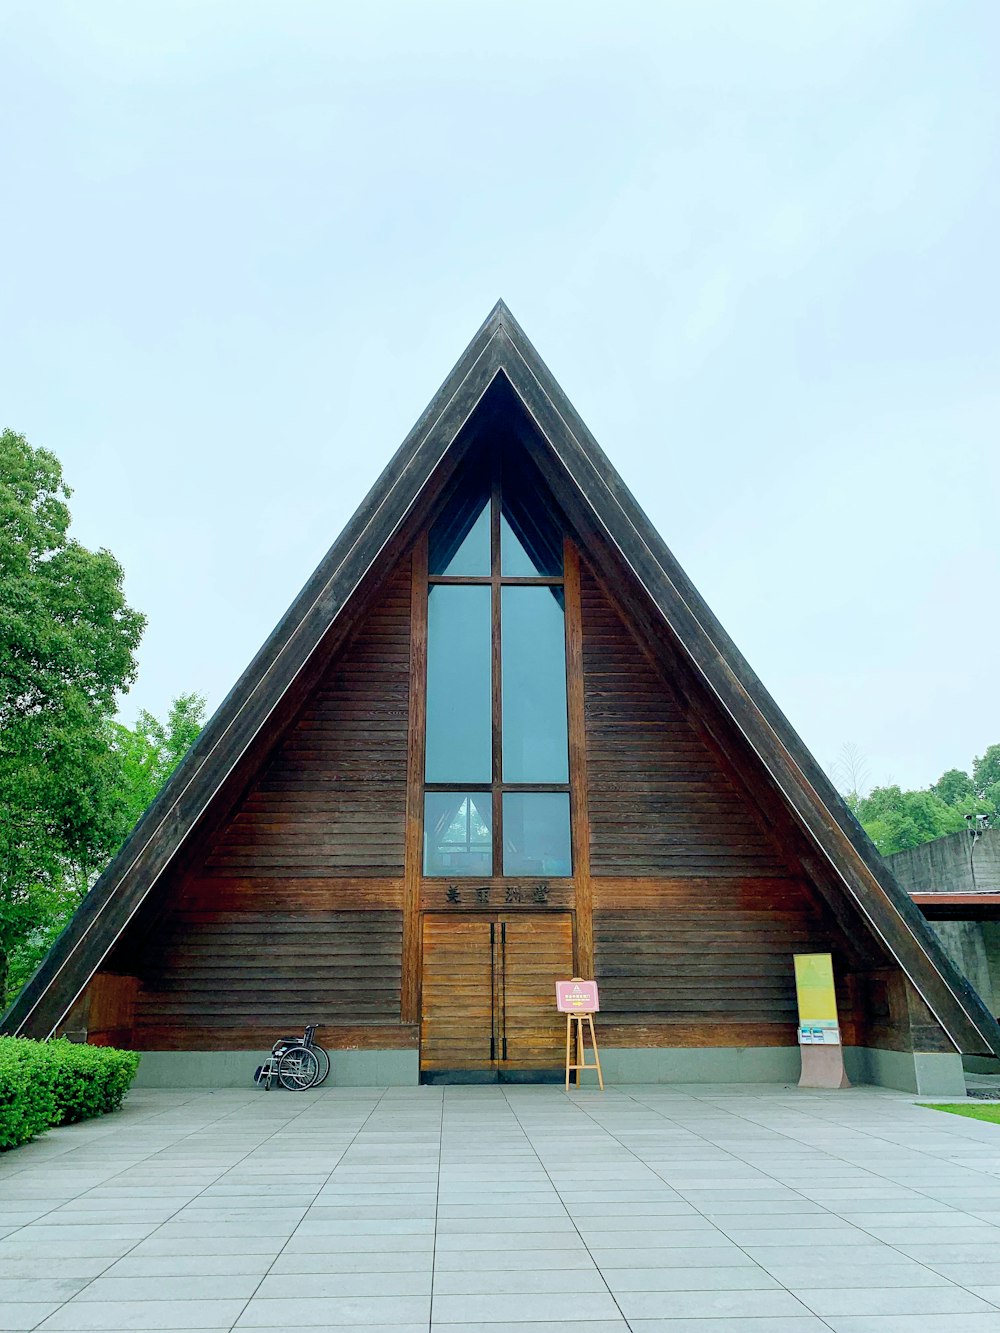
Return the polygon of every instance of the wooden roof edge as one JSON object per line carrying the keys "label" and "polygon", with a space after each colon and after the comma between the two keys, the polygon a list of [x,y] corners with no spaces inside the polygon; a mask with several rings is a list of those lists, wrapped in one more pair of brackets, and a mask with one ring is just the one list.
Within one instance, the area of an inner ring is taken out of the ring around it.
{"label": "wooden roof edge", "polygon": [[[446,449],[500,369],[497,346],[507,308],[497,302],[423,412],[383,469],[363,501],[149,807],[85,897],[37,969],[0,1019],[0,1033],[22,1034],[45,1009],[42,1025],[50,1035],[69,1011],[235,765],[347,601],[351,591],[330,598],[330,587],[353,555],[362,555],[348,581],[352,591],[398,527],[440,460],[432,443],[436,429],[445,420]],[[113,910],[124,886],[158,839],[166,853],[123,919]],[[211,767],[254,698],[264,692],[260,718],[237,743],[223,770]],[[111,916],[115,918],[98,960],[74,969],[74,959]],[[473,402],[454,414],[456,400],[471,381]],[[303,629],[316,607],[319,611],[311,642]],[[190,809],[181,810],[184,798],[194,795]]]}

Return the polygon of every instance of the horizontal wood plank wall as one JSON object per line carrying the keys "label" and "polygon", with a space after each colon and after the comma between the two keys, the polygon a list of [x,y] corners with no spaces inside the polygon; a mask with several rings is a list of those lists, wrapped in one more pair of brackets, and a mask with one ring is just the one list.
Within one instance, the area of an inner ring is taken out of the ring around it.
{"label": "horizontal wood plank wall", "polygon": [[330,667],[271,759],[196,868],[172,889],[172,906],[137,952],[138,989],[133,1045],[140,1049],[257,1049],[312,1022],[320,1025],[320,1040],[334,1048],[413,1047],[418,1029],[400,1022],[400,1006],[410,633],[409,561],[393,575],[354,638]]}
{"label": "horizontal wood plank wall", "polygon": [[790,873],[779,851],[762,830],[749,804],[729,781],[591,575],[586,569],[581,580],[584,644],[585,706],[592,876],[613,875],[784,875]]}
{"label": "horizontal wood plank wall", "polygon": [[[623,1046],[745,1046],[794,1044],[797,1018],[792,953],[832,950],[839,973],[847,970],[846,947],[823,902],[789,854],[766,828],[749,796],[731,779],[646,656],[591,573],[585,567],[582,580],[584,690],[594,916],[595,971],[601,988],[603,1042]],[[854,1037],[850,990],[844,985],[840,999],[846,1041]]]}
{"label": "horizontal wood plank wall", "polygon": [[324,876],[399,876],[403,874],[407,748],[410,604],[407,561],[405,571],[399,571],[340,660],[334,663],[267,768],[216,843],[205,865],[213,875]]}
{"label": "horizontal wood plank wall", "polygon": [[[791,954],[798,952],[833,952],[841,977],[847,966],[838,933],[807,884],[795,879],[733,879],[717,877],[670,880],[598,879],[594,881],[596,955],[603,1023],[616,1029],[603,1035],[608,1044],[681,1046],[696,1045],[734,1046],[795,1044],[797,1009]],[[846,1029],[853,1022],[852,997],[846,986],[840,989],[841,1020]]]}
{"label": "horizontal wood plank wall", "polygon": [[194,1025],[243,1030],[260,1026],[260,1043],[273,1031],[273,1038],[315,1021],[325,1026],[398,1023],[402,915],[398,912],[362,911],[295,913],[242,911],[230,913],[180,913],[148,950],[144,962],[137,1032],[169,1040],[169,1031]]}

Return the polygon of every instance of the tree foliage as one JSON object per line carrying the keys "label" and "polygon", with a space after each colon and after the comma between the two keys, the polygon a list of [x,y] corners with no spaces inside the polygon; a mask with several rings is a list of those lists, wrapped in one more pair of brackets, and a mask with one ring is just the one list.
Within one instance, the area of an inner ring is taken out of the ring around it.
{"label": "tree foliage", "polygon": [[195,693],[179,695],[172,703],[166,721],[162,722],[146,710],[140,711],[134,729],[117,722],[112,724],[111,743],[116,762],[119,799],[118,817],[120,828],[119,843],[129,833],[199,734],[203,726],[206,702],[204,697]]}
{"label": "tree foliage", "polygon": [[1000,811],[1000,744],[994,744],[987,748],[983,756],[976,758],[973,763],[973,783],[976,797],[990,809],[994,811]]}
{"label": "tree foliage", "polygon": [[104,785],[99,800],[107,832],[98,849],[75,859],[67,857],[60,865],[51,891],[36,902],[32,924],[10,948],[7,999],[11,999],[32,974],[105,865],[117,851],[200,732],[204,721],[205,698],[190,692],[175,698],[164,722],[143,709],[132,729],[118,721],[109,721],[104,728],[104,749],[101,756],[100,778]]}
{"label": "tree foliage", "polygon": [[205,700],[193,693],[176,698],[164,723],[144,711],[132,729],[114,720],[117,703],[134,679],[145,618],[126,603],[121,567],[108,550],[91,551],[69,536],[69,494],[58,459],[8,429],[0,434],[0,1010],[28,977],[83,896],[201,729]]}
{"label": "tree foliage", "polygon": [[32,448],[24,437],[6,429],[0,436],[0,849],[0,994],[4,993],[9,950],[47,921],[65,892],[67,864],[94,864],[115,844],[118,820],[105,798],[114,762],[107,743],[107,726],[119,695],[135,679],[135,655],[146,621],[124,600],[122,568],[107,550],[91,551],[69,536],[68,490],[58,460],[46,450]]}
{"label": "tree foliage", "polygon": [[968,828],[967,816],[976,813],[988,814],[1000,823],[1000,744],[988,748],[983,756],[974,760],[972,776],[960,769],[949,769],[925,790],[904,790],[894,784],[875,787],[866,794],[860,794],[855,786],[848,785],[842,768],[835,767],[835,776],[845,788],[848,803],[880,851],[886,855]]}
{"label": "tree foliage", "polygon": [[857,800],[855,811],[869,835],[883,854],[889,854],[964,829],[966,825],[963,812],[942,800],[933,789],[921,791],[904,791],[897,784],[873,789],[870,794]]}
{"label": "tree foliage", "polygon": [[974,798],[975,792],[973,782],[966,771],[955,769],[951,769],[946,771],[930,789],[936,796],[948,806],[954,806]]}

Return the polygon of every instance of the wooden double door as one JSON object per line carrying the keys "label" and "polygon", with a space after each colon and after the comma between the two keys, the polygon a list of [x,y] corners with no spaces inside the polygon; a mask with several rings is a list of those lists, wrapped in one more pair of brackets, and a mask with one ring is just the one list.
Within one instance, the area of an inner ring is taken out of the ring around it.
{"label": "wooden double door", "polygon": [[533,1081],[562,1076],[565,1046],[565,1022],[555,1009],[555,981],[573,976],[573,934],[571,913],[427,913],[423,919],[421,1074],[427,1082]]}

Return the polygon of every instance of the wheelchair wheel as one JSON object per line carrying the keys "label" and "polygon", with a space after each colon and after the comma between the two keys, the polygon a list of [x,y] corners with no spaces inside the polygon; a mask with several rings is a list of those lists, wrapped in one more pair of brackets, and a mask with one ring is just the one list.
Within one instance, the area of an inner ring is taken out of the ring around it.
{"label": "wheelchair wheel", "polygon": [[310,1049],[314,1052],[318,1059],[319,1067],[319,1074],[313,1086],[320,1086],[326,1079],[330,1072],[331,1065],[330,1056],[324,1048],[314,1044]]}
{"label": "wheelchair wheel", "polygon": [[311,1049],[299,1044],[287,1050],[280,1057],[277,1070],[279,1082],[287,1090],[306,1090],[314,1086],[319,1078],[320,1066],[318,1058]]}

